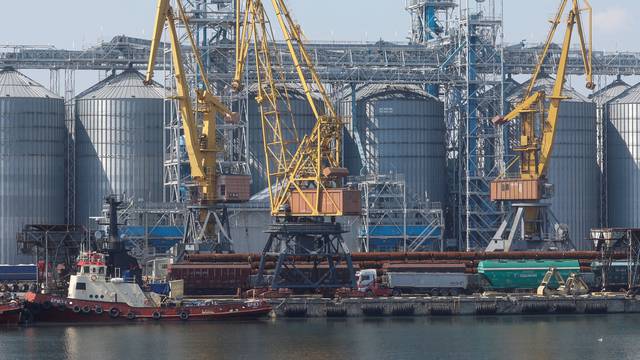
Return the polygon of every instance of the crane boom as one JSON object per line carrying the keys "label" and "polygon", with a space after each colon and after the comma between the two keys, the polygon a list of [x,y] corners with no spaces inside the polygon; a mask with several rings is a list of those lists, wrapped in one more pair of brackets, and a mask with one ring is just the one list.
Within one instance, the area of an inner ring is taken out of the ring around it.
{"label": "crane boom", "polygon": [[[165,24],[167,25],[171,47],[172,59],[179,111],[184,133],[186,151],[191,169],[191,176],[198,185],[199,199],[202,203],[212,203],[217,200],[216,185],[217,172],[216,165],[217,154],[220,150],[216,142],[216,118],[218,114],[225,116],[231,116],[231,111],[218,99],[212,95],[206,75],[202,77],[204,90],[196,90],[197,103],[195,109],[192,101],[184,65],[184,56],[176,26],[177,18],[168,0],[159,0],[157,6],[156,17],[145,83],[152,83],[157,53]],[[188,22],[182,4],[178,1],[178,16],[185,26],[193,54],[201,73],[206,74],[203,67],[200,52],[189,29]],[[202,114],[202,124],[201,129],[198,128],[197,117],[198,113]]]}
{"label": "crane boom", "polygon": [[[215,251],[232,251],[232,243],[228,228],[227,210],[223,203],[245,201],[249,198],[250,177],[243,174],[223,174],[218,162],[218,155],[222,150],[217,143],[217,122],[219,118],[232,122],[233,113],[212,92],[201,57],[200,51],[195,41],[186,12],[181,1],[177,1],[177,14],[170,5],[170,0],[158,0],[145,84],[152,84],[157,54],[165,25],[168,29],[171,52],[176,95],[184,140],[190,168],[190,174],[195,186],[190,186],[191,196],[185,223],[184,243],[213,243]],[[205,76],[200,77],[202,89],[190,89],[185,66],[185,56],[178,32],[177,27],[181,21],[198,71]]]}
{"label": "crane boom", "polygon": [[[522,101],[506,116],[494,118],[494,123],[498,125],[515,120],[520,118],[522,126],[520,145],[513,150],[521,153],[520,162],[520,178],[524,180],[538,180],[546,178],[548,169],[552,154],[561,102],[568,98],[563,95],[563,88],[566,78],[566,72],[573,31],[576,24],[580,42],[588,89],[593,89],[591,51],[591,29],[589,29],[589,45],[586,44],[580,12],[587,11],[591,20],[591,8],[589,3],[585,0],[586,7],[581,9],[577,0],[573,0],[566,22],[566,28],[552,93],[548,95],[541,91],[532,93],[553,40],[554,35],[565,11],[568,0],[562,0],[559,10],[554,19],[548,37]],[[545,100],[549,101],[548,109],[545,108]],[[501,200],[520,200],[518,199],[497,199]],[[540,126],[536,123],[540,121]]]}
{"label": "crane boom", "polygon": [[[355,190],[348,190],[340,187],[340,182],[348,173],[341,163],[342,134],[343,124],[336,112],[322,81],[318,75],[311,57],[305,47],[301,27],[296,24],[283,0],[271,0],[277,20],[299,79],[303,94],[316,119],[313,130],[300,140],[294,152],[288,146],[281,102],[288,103],[288,93],[282,77],[275,73],[276,51],[273,47],[273,34],[261,0],[237,1],[237,14],[236,70],[232,86],[237,90],[241,89],[244,67],[252,40],[255,51],[258,78],[257,101],[260,105],[268,182],[272,216],[339,216],[359,213],[359,193]],[[348,203],[354,204],[350,210],[345,208]],[[319,96],[320,104],[315,99]],[[243,19],[240,14],[245,14]]]}
{"label": "crane boom", "polygon": [[[232,87],[237,91],[241,90],[244,69],[250,46],[253,46],[257,72],[256,100],[260,109],[264,152],[271,212],[275,221],[268,229],[269,236],[262,253],[256,283],[274,288],[302,289],[333,289],[356,286],[350,252],[342,236],[344,232],[336,217],[360,214],[360,191],[342,187],[342,180],[349,172],[341,166],[341,156],[343,124],[337,114],[304,43],[302,31],[294,21],[283,0],[271,0],[280,29],[299,80],[299,89],[286,81],[280,61],[281,55],[273,44],[275,40],[262,0],[237,0],[237,14],[236,70]],[[315,123],[310,133],[299,139],[289,93],[295,91],[305,99],[315,118]],[[274,252],[279,254],[271,280],[266,280],[265,259]],[[302,255],[313,262],[312,269],[298,267],[297,262]],[[348,279],[338,274],[337,270],[344,263]],[[321,264],[326,264],[327,270],[321,269]]]}
{"label": "crane boom", "polygon": [[[570,47],[574,30],[577,26],[586,76],[588,89],[593,89],[591,50],[591,5],[585,0],[586,8],[580,9],[578,0],[561,0],[560,6],[554,19],[538,63],[522,99],[506,117],[496,117],[493,121],[498,125],[520,119],[520,131],[519,144],[512,149],[520,154],[519,163],[519,177],[512,179],[506,177],[495,180],[491,183],[491,199],[495,201],[511,201],[511,207],[485,251],[538,250],[570,250],[574,248],[567,226],[560,223],[550,208],[550,204],[541,202],[541,200],[552,196],[551,186],[547,182],[549,166],[551,160],[561,104],[567,98],[563,93]],[[555,80],[551,94],[547,95],[544,91],[533,91],[557,29],[565,12],[569,1],[571,2],[566,22],[566,31],[564,37]],[[586,44],[580,12],[589,12],[589,45]]]}

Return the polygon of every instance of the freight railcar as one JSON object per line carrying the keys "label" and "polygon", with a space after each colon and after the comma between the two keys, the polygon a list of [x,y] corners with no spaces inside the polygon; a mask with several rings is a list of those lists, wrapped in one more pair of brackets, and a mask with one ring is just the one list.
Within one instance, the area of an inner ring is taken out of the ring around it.
{"label": "freight railcar", "polygon": [[186,295],[209,295],[213,294],[220,295],[228,295],[235,294],[239,291],[244,291],[250,288],[249,282],[249,278],[251,274],[251,264],[211,264],[184,263],[180,264],[170,264],[168,268],[168,280],[184,280],[184,291]]}
{"label": "freight railcar", "polygon": [[580,273],[580,264],[578,260],[484,260],[479,262],[477,269],[477,273],[485,278],[488,283],[488,287],[484,290],[507,291],[528,291],[535,290],[540,284],[546,273],[551,267],[555,267],[564,278],[568,277],[571,273]]}

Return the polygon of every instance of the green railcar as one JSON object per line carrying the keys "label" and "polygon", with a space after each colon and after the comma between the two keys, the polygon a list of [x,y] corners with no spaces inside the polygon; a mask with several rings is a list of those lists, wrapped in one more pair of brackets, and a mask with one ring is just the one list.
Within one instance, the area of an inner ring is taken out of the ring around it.
{"label": "green railcar", "polygon": [[[564,279],[572,273],[580,273],[580,265],[578,260],[484,260],[479,263],[477,269],[478,273],[485,277],[490,285],[487,289],[496,290],[529,290],[536,289],[540,284],[545,274],[551,267],[556,267]],[[553,288],[555,280],[550,284]]]}

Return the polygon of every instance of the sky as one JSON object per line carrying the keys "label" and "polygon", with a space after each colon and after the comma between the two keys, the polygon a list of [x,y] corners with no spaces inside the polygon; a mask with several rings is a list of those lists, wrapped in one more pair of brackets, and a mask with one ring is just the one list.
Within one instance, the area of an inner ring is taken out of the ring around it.
{"label": "sky", "polygon": [[[5,1],[3,5],[3,19],[0,23],[0,44],[49,45],[69,49],[84,49],[121,34],[137,37],[149,38],[155,15],[155,0],[67,0],[59,1],[37,0],[27,2]],[[409,14],[404,10],[406,0],[288,0],[291,11],[309,39],[327,41],[406,41],[410,27]],[[611,51],[640,51],[640,27],[634,25],[634,16],[640,15],[640,0],[590,0],[594,10],[594,49]],[[530,43],[537,43],[543,41],[549,26],[547,20],[553,16],[560,0],[504,0],[504,35],[506,43],[515,43],[524,40]],[[48,84],[49,74],[44,72],[28,73],[43,84]],[[77,92],[89,85],[92,80],[87,83],[79,82]]]}

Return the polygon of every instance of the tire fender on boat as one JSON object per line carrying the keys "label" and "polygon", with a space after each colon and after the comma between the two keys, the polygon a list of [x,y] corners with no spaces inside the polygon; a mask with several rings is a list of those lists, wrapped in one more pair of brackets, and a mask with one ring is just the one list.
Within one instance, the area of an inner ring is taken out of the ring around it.
{"label": "tire fender on boat", "polygon": [[90,281],[96,281],[97,280],[97,276],[95,275],[91,275],[90,279],[92,280]]}
{"label": "tire fender on boat", "polygon": [[186,310],[182,310],[179,314],[179,316],[181,320],[185,321],[189,319],[189,314]]}
{"label": "tire fender on boat", "polygon": [[80,306],[76,305],[74,305],[72,309],[72,310],[74,313],[78,313],[82,311],[81,310]]}
{"label": "tire fender on boat", "polygon": [[128,312],[130,313],[127,313],[127,318],[130,320],[134,320],[136,318],[136,314],[132,312]]}
{"label": "tire fender on boat", "polygon": [[85,304],[82,308],[82,312],[86,314],[88,314],[92,311],[91,310],[90,306],[86,305]]}
{"label": "tire fender on boat", "polygon": [[109,313],[110,317],[115,318],[117,318],[120,314],[119,308],[113,307],[109,310]]}
{"label": "tire fender on boat", "polygon": [[102,307],[98,305],[99,306],[96,306],[94,310],[96,314],[100,315],[104,312],[103,311]]}
{"label": "tire fender on boat", "polygon": [[161,318],[161,313],[157,311],[154,311],[152,315],[153,319],[156,320],[160,320]]}

